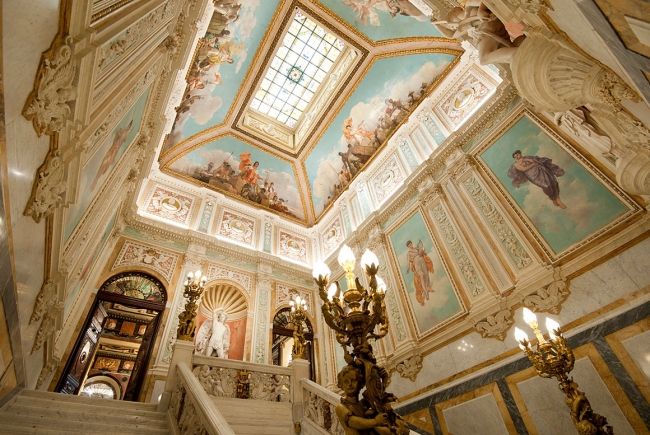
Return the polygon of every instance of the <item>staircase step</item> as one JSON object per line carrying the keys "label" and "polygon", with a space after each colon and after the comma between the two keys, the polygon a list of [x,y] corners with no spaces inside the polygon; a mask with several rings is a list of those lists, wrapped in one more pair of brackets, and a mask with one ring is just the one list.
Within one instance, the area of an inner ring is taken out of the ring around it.
{"label": "staircase step", "polygon": [[103,399],[94,399],[97,401],[90,403],[83,401],[76,403],[65,401],[59,402],[49,399],[28,398],[19,396],[19,397],[5,409],[9,412],[18,412],[19,410],[32,411],[52,411],[57,412],[61,411],[90,414],[97,416],[112,416],[119,415],[124,418],[129,417],[145,417],[149,419],[164,419],[164,413],[151,410],[137,410],[125,409],[120,406],[112,406],[118,401]]}
{"label": "staircase step", "polygon": [[140,411],[155,411],[157,404],[135,402],[125,401],[111,400],[99,398],[94,398],[72,395],[58,393],[29,390],[24,389],[16,398],[30,398],[45,400],[49,400],[60,403],[63,402],[78,404],[84,404],[104,407],[108,406],[125,410]]}
{"label": "staircase step", "polygon": [[[157,413],[146,411],[139,415],[133,415],[122,413],[116,413],[114,409],[94,409],[98,407],[81,406],[73,407],[67,404],[63,407],[58,407],[53,404],[49,404],[45,407],[34,404],[30,406],[13,404],[6,411],[13,415],[27,417],[51,419],[62,419],[67,421],[82,422],[102,422],[107,424],[125,426],[135,426],[167,429],[164,413]],[[116,415],[120,416],[116,420]]]}
{"label": "staircase step", "polygon": [[288,435],[293,432],[293,423],[292,423],[283,427],[266,426],[246,425],[230,425],[233,431],[238,435]]}
{"label": "staircase step", "polygon": [[[67,421],[59,418],[41,418],[33,416],[20,416],[9,413],[0,413],[0,427],[3,427],[3,431],[9,427],[16,428],[21,427],[29,429],[33,432],[25,432],[36,434],[49,432],[38,432],[42,430],[57,431],[65,431],[62,433],[75,434],[129,435],[146,435],[169,434],[169,430],[165,428],[151,428],[147,425],[134,425],[125,426],[116,424],[121,415],[115,415],[112,423],[96,421],[92,422]],[[12,432],[2,432],[5,433],[14,433]]]}

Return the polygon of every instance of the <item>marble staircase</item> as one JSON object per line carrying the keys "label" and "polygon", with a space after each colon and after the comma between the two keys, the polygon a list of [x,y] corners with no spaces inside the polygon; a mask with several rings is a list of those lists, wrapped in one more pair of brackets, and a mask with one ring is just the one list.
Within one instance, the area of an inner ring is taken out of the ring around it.
{"label": "marble staircase", "polygon": [[155,404],[149,404],[65,395],[56,393],[28,390],[23,390],[0,410],[0,433],[10,435],[28,434],[33,435],[59,435],[68,434],[91,435],[99,434],[106,435],[142,435],[169,434],[165,412],[157,412]]}
{"label": "marble staircase", "polygon": [[223,398],[211,397],[217,408],[237,435],[289,435],[295,433],[293,427],[291,405],[290,403]]}

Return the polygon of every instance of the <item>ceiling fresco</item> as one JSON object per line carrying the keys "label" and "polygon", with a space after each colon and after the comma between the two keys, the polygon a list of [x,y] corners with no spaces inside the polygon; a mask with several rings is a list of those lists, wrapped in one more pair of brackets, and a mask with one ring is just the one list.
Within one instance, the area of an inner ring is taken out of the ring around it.
{"label": "ceiling fresco", "polygon": [[305,165],[310,183],[314,208],[317,216],[343,191],[354,176],[361,171],[379,148],[396,129],[449,66],[456,56],[450,54],[426,53],[380,59],[376,61],[336,116],[317,144],[308,155],[305,161]]}
{"label": "ceiling fresco", "polygon": [[[217,0],[205,34],[198,42],[186,78],[186,87],[171,130],[166,139],[160,159],[161,169],[167,173],[308,225],[314,224],[370,161],[407,117],[450,71],[462,50],[459,45],[442,38],[426,16],[407,0],[389,0],[365,2],[333,0],[303,2],[299,0]],[[277,98],[261,111],[262,105],[271,90]],[[270,138],[290,135],[285,147]],[[294,118],[281,115],[297,108],[303,113]],[[275,54],[282,50],[280,61]],[[302,101],[303,93],[310,98]]]}
{"label": "ceiling fresco", "polygon": [[371,40],[376,41],[400,38],[423,36],[442,36],[435,27],[431,25],[430,18],[409,0],[321,0],[322,5],[344,20]]}

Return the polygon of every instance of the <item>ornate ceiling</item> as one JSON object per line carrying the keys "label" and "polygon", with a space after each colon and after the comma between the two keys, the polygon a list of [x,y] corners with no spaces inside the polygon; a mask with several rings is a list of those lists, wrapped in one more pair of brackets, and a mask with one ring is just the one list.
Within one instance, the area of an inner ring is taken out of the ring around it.
{"label": "ornate ceiling", "polygon": [[318,221],[349,184],[380,152],[397,129],[454,67],[463,51],[459,42],[442,38],[429,20],[430,10],[409,1],[339,1],[217,0],[206,30],[199,40],[186,75],[185,90],[172,127],[165,140],[159,161],[162,171],[192,184],[209,188],[256,207],[266,209],[300,223],[310,225]]}

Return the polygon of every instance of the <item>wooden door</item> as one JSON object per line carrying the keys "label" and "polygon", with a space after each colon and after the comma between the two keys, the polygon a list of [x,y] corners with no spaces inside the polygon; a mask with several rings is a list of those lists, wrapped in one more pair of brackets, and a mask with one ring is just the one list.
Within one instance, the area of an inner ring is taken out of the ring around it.
{"label": "wooden door", "polygon": [[79,335],[72,353],[73,357],[69,359],[60,378],[55,391],[65,394],[78,394],[81,386],[92,362],[102,330],[104,319],[108,316],[100,301],[96,299],[91,317],[85,322],[84,333]]}
{"label": "wooden door", "polygon": [[150,356],[157,333],[159,321],[162,314],[159,312],[149,324],[143,336],[131,376],[124,395],[124,400],[137,401],[145,377]]}

